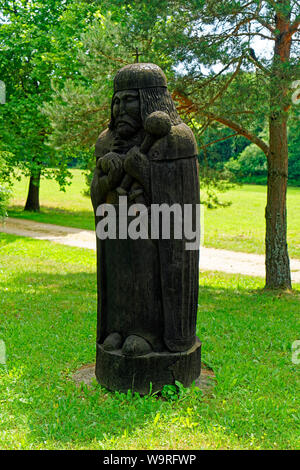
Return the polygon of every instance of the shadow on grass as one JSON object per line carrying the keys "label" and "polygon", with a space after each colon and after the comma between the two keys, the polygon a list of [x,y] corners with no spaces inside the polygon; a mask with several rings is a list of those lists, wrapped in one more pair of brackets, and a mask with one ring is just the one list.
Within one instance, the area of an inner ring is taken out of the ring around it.
{"label": "shadow on grass", "polygon": [[[292,433],[293,425],[288,420],[288,408],[293,405],[296,376],[294,367],[290,360],[290,347],[295,338],[297,315],[299,308],[299,292],[290,296],[278,295],[257,291],[262,281],[238,276],[202,274],[199,295],[198,335],[203,343],[203,360],[217,372],[218,384],[213,396],[206,399],[205,403],[193,397],[187,402],[171,404],[153,397],[126,396],[109,392],[95,384],[90,388],[83,386],[78,388],[71,379],[72,373],[82,365],[93,362],[95,357],[96,305],[96,286],[95,273],[79,272],[64,274],[29,271],[13,276],[9,288],[1,293],[1,324],[5,329],[9,375],[4,372],[2,392],[6,401],[3,425],[8,432],[18,426],[25,431],[26,441],[35,445],[45,442],[64,447],[102,441],[107,448],[113,448],[115,440],[128,435],[136,435],[148,432],[158,411],[171,422],[172,417],[184,415],[192,400],[193,412],[199,416],[201,428],[205,431],[212,421],[218,425],[227,427],[223,434],[253,435],[259,439],[261,433],[269,428],[272,432],[272,439],[280,440],[282,422],[286,422]],[[258,397],[269,397],[257,402]]]}

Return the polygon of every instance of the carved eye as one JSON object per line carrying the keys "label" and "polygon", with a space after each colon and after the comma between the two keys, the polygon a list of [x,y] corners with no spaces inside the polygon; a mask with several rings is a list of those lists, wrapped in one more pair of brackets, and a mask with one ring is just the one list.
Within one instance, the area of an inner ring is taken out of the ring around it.
{"label": "carved eye", "polygon": [[132,96],[128,96],[126,99],[126,101],[131,102],[136,100],[136,98]]}

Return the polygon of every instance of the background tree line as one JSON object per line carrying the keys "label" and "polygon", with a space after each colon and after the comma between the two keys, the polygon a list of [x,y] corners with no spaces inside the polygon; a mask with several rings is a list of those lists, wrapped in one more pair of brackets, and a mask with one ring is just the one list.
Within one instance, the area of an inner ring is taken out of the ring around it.
{"label": "background tree line", "polygon": [[[202,181],[211,189],[212,199],[207,203],[213,206],[216,201],[213,189],[227,187],[229,172],[239,179],[255,178],[262,182],[267,174],[268,194],[266,212],[266,245],[267,287],[291,287],[289,262],[286,238],[286,192],[289,170],[292,183],[297,182],[299,175],[297,152],[299,137],[297,130],[299,112],[291,102],[292,85],[299,77],[299,39],[300,9],[298,0],[229,0],[187,0],[183,2],[176,0],[87,1],[82,0],[31,2],[25,0],[7,1],[0,0],[2,15],[0,29],[0,75],[7,85],[8,102],[1,108],[0,124],[1,148],[15,156],[7,164],[13,170],[17,164],[31,178],[26,208],[38,210],[38,191],[40,175],[55,177],[63,189],[68,180],[68,164],[80,153],[87,166],[91,160],[93,145],[99,132],[107,123],[109,116],[109,103],[112,93],[112,77],[118,68],[135,60],[135,52],[137,47],[143,61],[155,62],[164,69],[181,115],[193,129],[198,140],[202,167]],[[256,49],[258,41],[266,41],[266,53],[258,53]]]}

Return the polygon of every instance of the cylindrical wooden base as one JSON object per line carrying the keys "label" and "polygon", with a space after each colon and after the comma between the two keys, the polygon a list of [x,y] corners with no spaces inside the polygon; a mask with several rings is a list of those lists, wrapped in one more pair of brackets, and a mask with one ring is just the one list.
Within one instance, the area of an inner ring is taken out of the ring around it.
{"label": "cylindrical wooden base", "polygon": [[201,368],[201,343],[197,337],[195,345],[187,351],[178,353],[165,352],[155,353],[154,352],[143,356],[132,357],[123,355],[121,350],[113,351],[105,351],[101,345],[97,344],[96,365],[96,377],[98,382],[105,387],[113,391],[117,390],[126,393],[129,389],[142,395],[161,390],[164,385],[174,384],[177,380],[187,387],[200,376]]}

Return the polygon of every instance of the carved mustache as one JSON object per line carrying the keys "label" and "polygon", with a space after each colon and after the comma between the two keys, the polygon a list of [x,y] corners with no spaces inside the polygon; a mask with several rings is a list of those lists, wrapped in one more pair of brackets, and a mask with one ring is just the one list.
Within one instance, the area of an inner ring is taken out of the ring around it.
{"label": "carved mustache", "polygon": [[136,125],[136,121],[126,118],[117,118],[115,122],[116,126],[118,126],[120,124],[126,124],[132,126],[130,127],[134,127]]}

